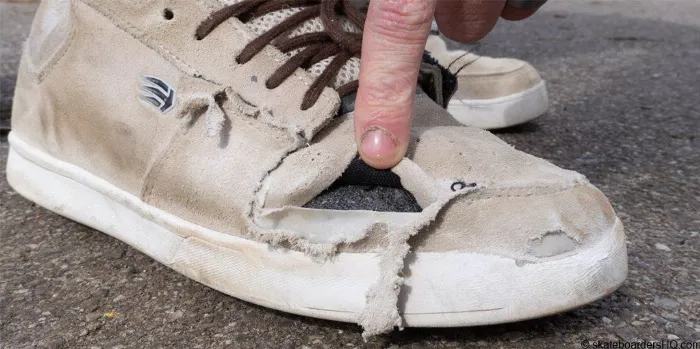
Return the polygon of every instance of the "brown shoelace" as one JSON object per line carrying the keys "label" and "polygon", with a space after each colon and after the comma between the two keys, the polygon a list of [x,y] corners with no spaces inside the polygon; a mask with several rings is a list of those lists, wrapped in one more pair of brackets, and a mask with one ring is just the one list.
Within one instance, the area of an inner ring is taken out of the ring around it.
{"label": "brown shoelace", "polygon": [[[359,56],[361,51],[362,34],[346,32],[342,27],[340,16],[344,15],[359,28],[363,28],[365,15],[353,6],[349,0],[244,0],[237,3],[225,6],[214,12],[198,26],[196,33],[197,39],[202,40],[218,26],[231,17],[235,17],[245,23],[257,17],[280,10],[290,8],[305,7],[301,11],[287,18],[250,42],[236,58],[237,63],[244,64],[250,60],[266,46],[271,43],[281,51],[285,53],[298,49],[302,49],[287,61],[272,74],[266,82],[266,87],[272,89],[276,88],[299,68],[307,69],[324,59],[335,56],[330,63],[311,85],[305,94],[300,109],[306,110],[315,104],[325,87],[329,86],[340,70],[350,58]],[[313,17],[320,17],[325,31],[302,34],[292,37],[279,37]],[[340,86],[337,90],[341,97],[356,91],[359,85],[358,79]]]}

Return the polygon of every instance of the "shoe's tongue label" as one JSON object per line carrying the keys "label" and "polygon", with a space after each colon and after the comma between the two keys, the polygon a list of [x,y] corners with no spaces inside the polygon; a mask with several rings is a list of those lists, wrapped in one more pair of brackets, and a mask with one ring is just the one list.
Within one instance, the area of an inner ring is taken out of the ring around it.
{"label": "shoe's tongue label", "polygon": [[[295,8],[289,8],[269,13],[259,17],[252,19],[245,24],[247,28],[257,35],[261,35],[289,17],[301,11],[304,7],[297,7]],[[347,61],[338,73],[332,87],[337,88],[345,84],[358,79],[359,78],[360,58],[353,57]],[[321,19],[316,17],[308,20],[287,33],[288,37],[294,37],[302,34],[325,31]],[[308,72],[315,77],[319,76],[326,68],[334,57],[329,57],[317,63],[308,69]],[[358,33],[362,31],[344,17],[340,18],[344,30],[353,33]],[[231,4],[243,1],[244,0],[218,0],[224,4]],[[288,52],[289,57],[296,54],[298,50]]]}

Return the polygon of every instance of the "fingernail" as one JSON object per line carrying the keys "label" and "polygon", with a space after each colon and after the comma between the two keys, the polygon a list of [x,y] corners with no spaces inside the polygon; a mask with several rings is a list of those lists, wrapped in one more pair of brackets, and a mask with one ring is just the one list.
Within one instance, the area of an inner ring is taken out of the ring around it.
{"label": "fingernail", "polygon": [[393,158],[397,150],[397,144],[394,138],[386,131],[380,128],[374,128],[365,132],[361,141],[361,151],[364,156],[367,157],[379,160]]}

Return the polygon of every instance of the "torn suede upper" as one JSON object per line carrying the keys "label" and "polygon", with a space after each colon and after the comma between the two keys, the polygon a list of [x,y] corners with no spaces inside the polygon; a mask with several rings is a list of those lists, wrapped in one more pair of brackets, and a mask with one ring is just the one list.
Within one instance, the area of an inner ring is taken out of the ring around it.
{"label": "torn suede upper", "polygon": [[[72,2],[76,29],[73,39],[54,66],[46,70],[42,85],[17,87],[48,98],[35,101],[17,100],[22,115],[42,114],[44,118],[13,120],[13,131],[39,141],[34,146],[97,175],[141,198],[144,202],[193,223],[221,232],[306,252],[313,257],[330,257],[335,253],[379,253],[381,276],[367,294],[367,309],[357,317],[369,334],[382,333],[401,323],[396,301],[403,281],[399,275],[409,250],[499,254],[505,258],[533,261],[546,257],[554,248],[537,249],[532,242],[548,232],[559,231],[583,245],[595,240],[587,231],[605,231],[614,216],[608,202],[582,176],[520,152],[486,132],[460,126],[425,94],[416,95],[411,144],[406,158],[391,171],[424,210],[408,213],[309,209],[301,207],[339,179],[357,154],[351,117],[335,117],[341,102],[334,90],[327,88],[312,109],[300,110],[301,100],[313,77],[300,69],[275,89],[266,89],[264,82],[288,57],[269,46],[245,65],[236,64],[233,58],[256,35],[234,18],[227,21],[203,40],[193,38],[195,27],[218,5],[218,1],[171,0],[167,6],[176,14],[173,21],[162,19],[163,1],[80,0]],[[138,101],[138,84],[143,75],[158,75],[179,90],[173,109],[165,115]],[[113,43],[98,53],[90,46],[97,40]],[[82,103],[77,113],[58,113],[76,103]],[[62,87],[67,80],[73,81],[70,91]],[[106,106],[117,112],[102,113]],[[183,123],[188,132],[179,132]]]}

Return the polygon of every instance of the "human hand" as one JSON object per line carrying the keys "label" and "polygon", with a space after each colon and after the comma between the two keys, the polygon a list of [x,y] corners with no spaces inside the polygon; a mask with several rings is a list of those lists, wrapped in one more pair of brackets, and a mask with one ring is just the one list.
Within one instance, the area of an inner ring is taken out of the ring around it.
{"label": "human hand", "polygon": [[410,136],[413,102],[420,63],[433,18],[434,17],[444,35],[456,41],[469,42],[481,39],[494,27],[499,17],[510,20],[519,20],[531,16],[537,9],[521,9],[507,5],[505,0],[375,0],[370,2],[364,29],[359,87],[355,107],[355,135],[361,157],[369,165],[379,169],[387,169],[397,164],[405,155]]}

